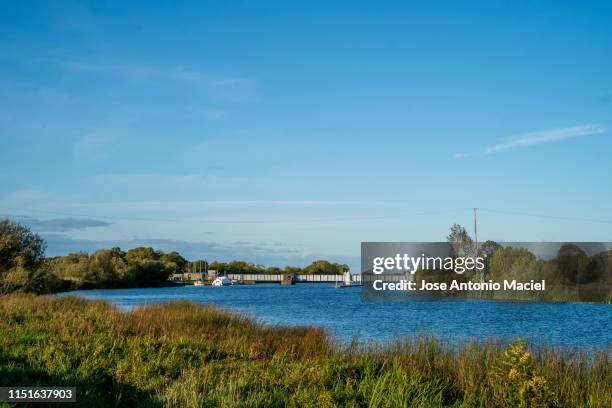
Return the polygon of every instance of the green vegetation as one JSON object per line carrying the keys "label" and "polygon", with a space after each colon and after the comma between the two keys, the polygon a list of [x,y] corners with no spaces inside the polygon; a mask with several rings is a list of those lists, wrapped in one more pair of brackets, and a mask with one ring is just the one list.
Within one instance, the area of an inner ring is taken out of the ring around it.
{"label": "green vegetation", "polygon": [[[90,254],[82,252],[51,258],[44,258],[45,241],[26,227],[4,219],[0,224],[0,293],[24,292],[47,293],[73,289],[139,287],[151,287],[173,285],[169,279],[172,274],[198,270],[213,269],[222,274],[341,274],[348,270],[348,265],[318,259],[304,268],[287,266],[283,269],[276,267],[266,267],[242,261],[208,263],[204,260],[189,262],[177,252],[166,253],[149,247],[133,248],[125,252],[119,248],[103,249]],[[578,246],[571,244],[563,245],[559,250],[556,258],[548,260],[539,259],[526,249],[502,246],[492,241],[483,242],[478,247],[463,227],[457,224],[452,226],[448,238],[451,256],[485,256],[485,269],[481,272],[472,271],[460,275],[450,270],[425,270],[417,272],[416,281],[424,280],[432,282],[478,282],[491,280],[496,282],[516,280],[522,282],[546,280],[546,291],[508,291],[464,292],[456,296],[484,297],[495,299],[562,301],[612,302],[612,249],[589,256]]]}
{"label": "green vegetation", "polygon": [[321,329],[301,327],[293,328],[264,326],[247,317],[210,307],[181,302],[143,307],[130,312],[122,312],[104,302],[68,297],[9,295],[0,298],[0,377],[4,386],[77,386],[79,406],[276,407],[432,407],[442,406],[471,407],[612,407],[612,373],[608,354],[604,352],[593,355],[541,347],[531,348],[519,341],[506,346],[492,342],[467,344],[457,349],[431,338],[424,338],[363,346],[334,344]]}
{"label": "green vegetation", "polygon": [[176,252],[166,253],[149,248],[135,248],[124,252],[117,248],[99,250],[90,255],[85,253],[75,253],[61,257],[45,258],[44,253],[46,245],[42,238],[24,226],[3,219],[0,223],[0,293],[23,292],[44,293],[81,288],[147,287],[162,286],[172,284],[167,280],[172,273],[183,270],[187,261]]}
{"label": "green vegetation", "polygon": [[[0,293],[29,292],[38,294],[77,289],[141,287],[153,287],[173,285],[168,279],[174,274],[200,269],[208,262],[201,260],[189,262],[177,252],[166,253],[149,247],[132,248],[125,252],[118,248],[102,249],[90,254],[83,252],[73,253],[63,256],[45,258],[46,244],[42,238],[25,226],[7,220],[0,220]],[[341,274],[348,270],[348,266],[323,260],[318,260],[303,268],[287,266],[283,269],[276,267],[266,267],[242,261],[235,261],[227,263],[213,262],[208,266],[222,274],[232,273],[241,274],[279,274],[283,273],[298,274]]]}
{"label": "green vegetation", "polygon": [[309,265],[303,268],[288,266],[282,269],[277,267],[267,267],[241,261],[235,261],[227,263],[217,262],[210,263],[210,269],[216,270],[222,274],[310,274],[326,274],[331,275],[338,274],[342,274],[349,269],[348,265],[330,262],[326,260],[316,260]]}
{"label": "green vegetation", "polygon": [[46,247],[44,240],[37,234],[32,233],[27,227],[5,220],[0,220],[0,294],[18,291],[33,292],[39,293],[60,290],[64,287],[64,283],[49,271],[45,266],[44,252]]}
{"label": "green vegetation", "polygon": [[601,252],[590,257],[580,248],[572,244],[564,244],[558,251],[556,258],[548,260],[537,259],[531,252],[523,248],[499,247],[489,258],[485,279],[500,281],[504,279],[521,281],[538,280],[546,280],[546,292],[490,292],[491,297],[508,298],[512,295],[518,299],[538,300],[612,302],[612,251]]}
{"label": "green vegetation", "polygon": [[77,283],[79,287],[101,287],[105,288],[122,287],[148,287],[163,286],[168,284],[168,279],[172,274],[183,270],[187,262],[178,252],[165,253],[148,247],[137,247],[124,252],[119,248],[105,249],[99,250],[90,255],[86,253],[75,253],[65,256],[46,259],[46,266],[57,277]]}
{"label": "green vegetation", "polygon": [[464,292],[457,296],[482,297],[493,299],[544,301],[567,301],[612,302],[612,250],[604,251],[589,256],[579,247],[573,244],[564,244],[559,248],[555,258],[545,260],[538,258],[527,249],[500,245],[492,241],[487,241],[476,247],[475,243],[463,227],[455,223],[447,238],[452,256],[484,256],[484,271],[469,271],[460,275],[453,271],[437,270],[425,270],[417,272],[416,281],[443,282],[450,284],[453,280],[460,282],[486,282],[490,280],[498,282],[515,280],[519,282],[546,281],[546,291],[487,291],[482,293]]}

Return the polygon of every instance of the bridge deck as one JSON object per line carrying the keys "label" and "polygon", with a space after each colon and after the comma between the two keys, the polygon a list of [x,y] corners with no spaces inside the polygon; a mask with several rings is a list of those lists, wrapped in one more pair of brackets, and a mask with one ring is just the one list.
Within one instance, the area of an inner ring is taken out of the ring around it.
{"label": "bridge deck", "polygon": [[[269,282],[281,282],[285,275],[281,274],[228,274],[227,276],[231,279],[242,281]],[[343,282],[343,275],[324,275],[314,274],[312,275],[294,275],[293,281],[297,283],[335,282]],[[361,283],[361,275],[352,275],[351,278],[352,282],[357,283]]]}

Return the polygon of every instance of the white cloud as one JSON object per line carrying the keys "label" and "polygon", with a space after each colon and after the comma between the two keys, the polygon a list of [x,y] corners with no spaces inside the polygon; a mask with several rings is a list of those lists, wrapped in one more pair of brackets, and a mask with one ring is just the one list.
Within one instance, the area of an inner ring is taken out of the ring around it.
{"label": "white cloud", "polygon": [[[480,154],[489,154],[510,149],[554,142],[577,137],[590,135],[601,134],[607,130],[605,127],[597,125],[582,125],[578,126],[550,129],[541,131],[526,133],[509,138],[505,141],[491,146],[486,146]],[[461,159],[477,153],[456,153],[454,158]]]}
{"label": "white cloud", "polygon": [[603,133],[606,129],[604,127],[593,125],[583,125],[574,127],[551,129],[537,132],[533,132],[517,136],[509,139],[505,142],[491,146],[485,147],[485,153],[491,153],[512,148],[552,142],[576,137]]}

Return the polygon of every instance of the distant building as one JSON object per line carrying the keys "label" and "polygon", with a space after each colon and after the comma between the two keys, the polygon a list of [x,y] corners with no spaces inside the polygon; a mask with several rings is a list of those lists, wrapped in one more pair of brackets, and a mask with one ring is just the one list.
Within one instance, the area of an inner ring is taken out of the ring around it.
{"label": "distant building", "polygon": [[198,280],[204,280],[205,278],[205,274],[203,273],[187,273],[183,274],[186,275],[186,279],[189,280],[195,281]]}
{"label": "distant building", "polygon": [[185,273],[176,273],[172,275],[171,279],[175,281],[190,281],[205,280],[207,276],[203,273],[195,273],[187,272]]}
{"label": "distant building", "polygon": [[206,272],[193,272],[175,273],[171,276],[171,280],[176,281],[186,281],[209,280],[213,280],[218,277],[218,270],[209,270]]}

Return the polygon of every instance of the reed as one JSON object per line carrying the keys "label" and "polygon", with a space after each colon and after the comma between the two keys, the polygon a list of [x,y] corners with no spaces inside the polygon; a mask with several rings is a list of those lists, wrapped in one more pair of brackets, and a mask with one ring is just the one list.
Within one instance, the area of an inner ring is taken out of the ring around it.
{"label": "reed", "polygon": [[247,316],[212,307],[185,302],[177,302],[147,306],[125,313],[102,301],[88,301],[73,297],[11,295],[0,298],[0,381],[7,386],[78,386],[78,406],[270,407],[485,407],[612,407],[612,375],[608,352],[595,353],[547,347],[532,347],[519,341],[507,344],[491,340],[453,346],[429,336],[365,345],[336,343],[319,328],[267,326]]}

